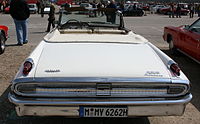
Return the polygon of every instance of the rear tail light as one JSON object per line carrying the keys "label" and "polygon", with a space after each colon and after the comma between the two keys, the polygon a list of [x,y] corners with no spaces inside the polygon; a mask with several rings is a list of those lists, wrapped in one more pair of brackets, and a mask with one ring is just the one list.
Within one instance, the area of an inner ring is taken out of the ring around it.
{"label": "rear tail light", "polygon": [[179,64],[174,63],[170,65],[170,70],[171,68],[172,72],[179,76],[180,76],[180,69],[178,65]]}
{"label": "rear tail light", "polygon": [[23,73],[24,75],[28,75],[32,68],[33,64],[31,61],[26,61],[23,66]]}

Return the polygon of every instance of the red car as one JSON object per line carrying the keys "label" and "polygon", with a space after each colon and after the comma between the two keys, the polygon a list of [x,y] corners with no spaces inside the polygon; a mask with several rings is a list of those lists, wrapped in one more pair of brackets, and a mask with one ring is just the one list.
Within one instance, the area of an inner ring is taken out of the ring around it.
{"label": "red car", "polygon": [[10,12],[10,6],[9,6],[5,8],[4,11],[5,14],[9,14]]}
{"label": "red car", "polygon": [[2,54],[5,50],[5,41],[7,40],[8,36],[8,27],[1,25],[0,26],[0,54]]}
{"label": "red car", "polygon": [[142,6],[142,9],[146,11],[149,11],[149,5],[144,5],[146,6]]}
{"label": "red car", "polygon": [[73,0],[57,0],[56,4],[60,6],[61,5],[66,3],[71,4]]}
{"label": "red car", "polygon": [[[167,8],[163,8],[159,9],[159,13],[167,15],[171,14],[170,13],[170,7],[165,7]],[[188,9],[181,8],[181,15],[186,15],[190,12],[189,11]],[[174,12],[176,12],[176,8],[174,8]]]}
{"label": "red car", "polygon": [[163,36],[164,40],[168,42],[169,44],[169,48],[172,54],[174,54],[177,50],[187,55],[191,58],[199,63],[200,63],[200,18],[192,24],[190,25],[182,26],[178,27],[168,26],[164,28],[164,34]]}

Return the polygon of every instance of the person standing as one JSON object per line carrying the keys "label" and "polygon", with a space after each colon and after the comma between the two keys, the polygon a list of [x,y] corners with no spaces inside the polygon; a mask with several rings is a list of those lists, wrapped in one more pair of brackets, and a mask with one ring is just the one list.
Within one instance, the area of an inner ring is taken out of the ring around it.
{"label": "person standing", "polygon": [[170,6],[170,9],[169,18],[172,18],[170,17],[174,18],[174,6],[173,2]]}
{"label": "person standing", "polygon": [[53,29],[55,26],[54,22],[55,20],[55,8],[53,3],[51,3],[49,15],[48,13],[49,16],[48,21],[48,26],[46,32],[49,32],[52,24]]}
{"label": "person standing", "polygon": [[134,10],[138,9],[137,8],[137,6],[135,2],[132,8]]}
{"label": "person standing", "polygon": [[42,2],[40,7],[41,11],[41,16],[43,19],[44,15],[44,10],[45,6],[43,2]]}
{"label": "person standing", "polygon": [[[94,0],[91,4],[93,9],[96,9],[97,7],[96,2]],[[97,12],[95,11],[93,11],[94,17],[97,17]]]}
{"label": "person standing", "polygon": [[98,13],[97,11],[98,15],[99,16],[100,16],[100,12],[99,9],[101,9],[102,3],[100,1],[97,5]]}
{"label": "person standing", "polygon": [[106,12],[107,20],[107,22],[112,22],[110,23],[115,24],[116,18],[116,13],[115,13],[117,6],[116,8],[115,1],[113,0],[111,0],[109,4],[108,4],[106,8],[112,8],[114,10],[113,13],[111,9],[111,12]]}
{"label": "person standing", "polygon": [[200,17],[200,3],[197,8],[198,17]]}
{"label": "person standing", "polygon": [[123,12],[125,8],[124,7],[124,3],[122,1],[119,5],[119,9],[122,13]]}
{"label": "person standing", "polygon": [[194,16],[195,9],[194,5],[192,5],[191,10],[191,18],[195,17]]}
{"label": "person standing", "polygon": [[5,1],[7,0],[3,0],[2,3],[2,12],[4,12],[6,7],[7,2]]}
{"label": "person standing", "polygon": [[189,9],[190,13],[189,11],[190,18],[193,18],[194,14],[194,10],[195,10],[193,5],[191,4],[189,7]]}
{"label": "person standing", "polygon": [[176,18],[179,18],[177,17],[181,18],[181,8],[179,4],[178,3],[176,10]]}
{"label": "person standing", "polygon": [[[101,8],[105,8],[105,3],[102,3],[101,6]],[[104,16],[105,15],[103,10],[102,12],[101,10],[101,16]]]}
{"label": "person standing", "polygon": [[26,23],[28,23],[28,19],[30,15],[30,13],[28,5],[25,0],[12,0],[10,4],[10,14],[12,17],[14,21],[16,29],[17,39],[18,43],[16,44],[22,46],[24,44],[28,43],[28,27],[27,29],[28,24]]}
{"label": "person standing", "polygon": [[38,0],[36,4],[37,6],[37,12],[39,15],[40,7],[41,6],[39,1]]}

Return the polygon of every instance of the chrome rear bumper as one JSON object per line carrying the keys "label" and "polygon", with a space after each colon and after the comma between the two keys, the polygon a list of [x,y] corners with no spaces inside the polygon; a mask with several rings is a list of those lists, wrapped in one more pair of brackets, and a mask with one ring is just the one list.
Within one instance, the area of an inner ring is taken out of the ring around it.
{"label": "chrome rear bumper", "polygon": [[151,116],[172,115],[182,115],[185,109],[186,104],[192,99],[192,95],[190,94],[187,95],[180,99],[167,100],[161,99],[147,99],[143,100],[127,99],[94,99],[90,98],[86,99],[55,99],[32,99],[18,98],[14,95],[13,94],[9,94],[9,100],[16,105],[16,110],[18,115],[21,116],[27,115],[34,116],[60,116],[75,117],[79,117],[79,107],[82,106],[128,106],[128,117],[139,116]]}

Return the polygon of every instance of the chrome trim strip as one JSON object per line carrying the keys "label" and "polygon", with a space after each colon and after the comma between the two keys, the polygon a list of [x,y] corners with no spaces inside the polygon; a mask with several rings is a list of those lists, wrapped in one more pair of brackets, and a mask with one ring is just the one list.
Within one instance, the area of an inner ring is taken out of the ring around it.
{"label": "chrome trim strip", "polygon": [[[143,43],[135,42],[123,41],[119,42],[115,41],[91,41],[93,40],[89,41],[51,41],[44,39],[43,40],[47,43],[74,43],[72,44],[80,43],[84,43],[82,44],[87,43],[94,43],[98,44],[96,43],[101,44],[107,43],[114,44],[141,44]],[[91,31],[91,34],[100,34],[97,32],[92,33]],[[126,35],[128,34],[123,34],[126,32],[118,34],[121,35]],[[82,33],[84,32],[77,32],[78,35],[79,34],[84,34]],[[84,33],[85,34],[90,34],[90,32],[88,33]],[[109,33],[102,33],[104,34],[108,34]],[[109,34],[114,34],[115,33],[111,33]],[[76,32],[72,32],[75,33],[76,33]]]}
{"label": "chrome trim strip", "polygon": [[[36,85],[41,82],[36,83],[35,81],[35,83],[29,82],[25,83],[21,82],[23,83],[18,83],[14,86],[13,87],[14,89],[13,90],[16,94],[21,96],[36,97],[75,97],[73,96],[67,96],[63,94],[63,96],[61,95],[56,94],[52,94],[49,96],[50,95],[38,94],[28,94],[20,92],[17,90],[19,86],[24,84],[27,85],[27,84],[30,85]],[[160,84],[155,83],[151,83],[147,85],[150,87],[157,87],[159,86],[164,87],[173,86],[171,87],[175,86],[179,87],[180,86],[184,87],[184,91],[182,93],[178,94],[174,94],[162,95],[162,97],[173,97],[182,96],[186,94],[186,92],[187,94],[190,88],[189,85],[181,84],[170,84],[172,83],[164,84],[166,83]],[[125,82],[122,83],[124,84],[120,84],[115,82],[111,85],[116,86],[114,85],[118,86],[122,85],[124,86],[126,85],[131,87],[136,86],[136,87],[138,86],[142,86],[147,84],[145,83],[143,83],[133,82],[133,84]],[[89,85],[89,84],[96,87],[96,83],[97,84],[99,83],[93,82],[93,84],[91,83],[85,84],[87,83],[80,83],[81,84],[85,85]],[[149,95],[143,96],[139,96],[142,97],[160,97],[160,95],[154,96],[152,96],[148,94]],[[121,96],[114,96],[117,97],[139,97],[137,96],[123,96],[123,94],[119,95]],[[48,82],[44,82],[46,83],[42,83],[43,86],[47,85],[47,88],[50,83]],[[65,83],[56,82],[55,84],[60,85],[65,85],[66,81]],[[66,83],[70,83],[66,85],[72,84],[73,86],[73,83],[69,82]],[[81,97],[82,96],[78,96],[74,95],[77,97]],[[86,97],[92,97],[90,96],[83,96]],[[108,97],[115,97],[113,96],[107,96]],[[75,83],[78,85],[79,83]],[[99,96],[97,97],[101,97],[101,96]],[[104,96],[102,96],[103,97],[106,97]],[[146,88],[148,88],[147,86]],[[97,90],[96,88],[95,90]],[[145,87],[144,88],[145,90]]]}
{"label": "chrome trim strip", "polygon": [[62,99],[59,101],[58,101],[59,99],[54,99],[56,100],[51,99],[45,100],[31,100],[19,99],[14,95],[9,93],[8,97],[10,102],[17,105],[71,105],[75,106],[80,105],[146,105],[169,104],[186,104],[190,102],[192,98],[192,94],[189,94],[185,96],[181,99],[171,100],[163,100],[151,101],[153,100],[145,101],[133,101],[134,99],[133,100],[121,101],[124,99],[92,99],[88,100],[84,99],[75,99],[77,100],[69,99]]}
{"label": "chrome trim strip", "polygon": [[174,83],[179,84],[183,83],[181,84],[185,84],[189,85],[190,83],[190,81],[188,80],[184,80],[176,79],[172,79],[171,82]]}
{"label": "chrome trim strip", "polygon": [[14,84],[20,82],[42,82],[40,83],[45,82],[97,82],[95,83],[102,82],[107,82],[105,83],[112,82],[153,82],[157,83],[158,82],[169,83],[173,82],[173,80],[175,80],[177,82],[181,83],[188,84],[188,80],[182,80],[177,78],[177,79],[172,79],[164,78],[166,79],[160,78],[145,78],[141,77],[141,78],[121,77],[43,77],[45,78],[41,77],[38,77],[34,78],[18,78],[13,80],[12,83]]}

